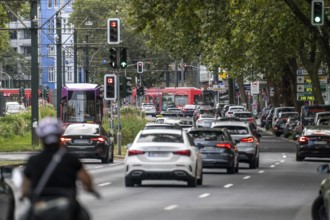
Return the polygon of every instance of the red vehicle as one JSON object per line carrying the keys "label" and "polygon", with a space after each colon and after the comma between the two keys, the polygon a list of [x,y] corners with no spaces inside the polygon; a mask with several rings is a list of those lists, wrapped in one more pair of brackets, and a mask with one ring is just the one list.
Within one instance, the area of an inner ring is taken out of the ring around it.
{"label": "red vehicle", "polygon": [[[144,95],[142,99],[142,103],[151,103],[155,105],[157,113],[158,113],[170,106],[173,107],[173,106],[181,108],[187,104],[194,104],[198,103],[203,102],[204,98],[203,94],[203,90],[197,88],[191,87],[166,87],[164,88],[149,88],[144,90]],[[135,104],[137,99],[136,88],[132,92],[132,96],[133,104]]]}
{"label": "red vehicle", "polygon": [[[31,100],[32,96],[31,92],[31,88],[25,88],[24,91],[24,99],[18,100],[20,99],[19,94],[19,88],[0,88],[0,93],[2,93],[4,98],[4,102],[11,101],[16,101],[20,103],[25,102],[23,103],[27,106],[31,105]],[[48,103],[49,102],[51,102],[51,98],[52,96],[50,90],[49,93],[50,91]],[[41,92],[39,88],[38,92],[38,96],[40,96]]]}

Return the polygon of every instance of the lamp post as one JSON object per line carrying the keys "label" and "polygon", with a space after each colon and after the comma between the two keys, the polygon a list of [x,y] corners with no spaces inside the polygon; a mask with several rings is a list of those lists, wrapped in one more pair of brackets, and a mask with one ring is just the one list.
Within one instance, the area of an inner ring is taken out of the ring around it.
{"label": "lamp post", "polygon": [[57,111],[57,117],[60,118],[60,103],[61,99],[62,81],[62,62],[61,58],[62,54],[62,44],[61,25],[61,20],[62,18],[59,12],[56,17],[56,42],[57,64],[57,106],[56,105]]}

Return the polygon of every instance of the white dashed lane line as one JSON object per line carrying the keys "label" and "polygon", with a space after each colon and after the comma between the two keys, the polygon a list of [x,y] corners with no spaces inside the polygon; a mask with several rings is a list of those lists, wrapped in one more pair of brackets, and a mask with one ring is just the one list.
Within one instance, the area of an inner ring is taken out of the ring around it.
{"label": "white dashed lane line", "polygon": [[276,166],[274,165],[269,166],[272,168],[273,168]]}
{"label": "white dashed lane line", "polygon": [[111,185],[111,182],[106,182],[104,183],[98,184],[98,186],[103,187],[104,186]]}
{"label": "white dashed lane line", "polygon": [[210,194],[208,193],[206,193],[201,195],[200,194],[199,198],[204,198],[210,196]]}
{"label": "white dashed lane line", "polygon": [[224,188],[229,188],[233,186],[235,184],[228,184],[224,185]]}
{"label": "white dashed lane line", "polygon": [[264,173],[264,172],[265,171],[262,170],[258,171],[259,174]]}
{"label": "white dashed lane line", "polygon": [[165,207],[164,210],[168,210],[166,211],[172,210],[178,207],[178,205],[172,205]]}
{"label": "white dashed lane line", "polygon": [[250,179],[252,177],[250,176],[246,176],[242,178],[245,180]]}

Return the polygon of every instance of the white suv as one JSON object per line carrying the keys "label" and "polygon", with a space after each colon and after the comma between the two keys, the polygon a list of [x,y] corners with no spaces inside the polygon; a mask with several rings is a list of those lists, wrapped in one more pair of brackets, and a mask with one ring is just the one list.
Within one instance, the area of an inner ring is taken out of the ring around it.
{"label": "white suv", "polygon": [[154,105],[149,103],[142,103],[141,107],[141,111],[145,113],[147,115],[157,116],[156,115],[156,109]]}

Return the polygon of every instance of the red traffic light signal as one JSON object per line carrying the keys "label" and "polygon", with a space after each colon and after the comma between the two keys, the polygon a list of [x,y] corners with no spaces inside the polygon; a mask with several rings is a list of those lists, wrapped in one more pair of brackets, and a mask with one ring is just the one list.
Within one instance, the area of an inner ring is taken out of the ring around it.
{"label": "red traffic light signal", "polygon": [[109,18],[107,21],[107,22],[108,44],[119,44],[120,42],[120,22],[119,18]]}
{"label": "red traffic light signal", "polygon": [[143,73],[143,63],[144,62],[141,61],[137,62],[137,73]]}
{"label": "red traffic light signal", "polygon": [[107,100],[116,100],[117,96],[117,80],[116,75],[112,74],[105,74],[104,77],[104,99]]}

